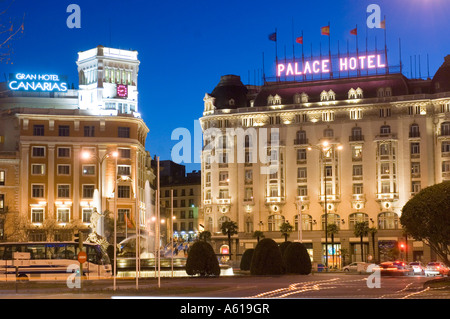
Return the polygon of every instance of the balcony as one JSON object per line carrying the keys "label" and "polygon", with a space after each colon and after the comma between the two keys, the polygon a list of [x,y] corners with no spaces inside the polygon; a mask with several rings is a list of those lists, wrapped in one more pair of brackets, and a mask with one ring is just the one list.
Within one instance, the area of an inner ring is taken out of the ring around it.
{"label": "balcony", "polygon": [[363,194],[353,194],[352,196],[352,200],[355,201],[365,201],[365,195]]}
{"label": "balcony", "polygon": [[384,133],[375,136],[374,141],[379,141],[394,140],[398,140],[398,137],[396,133]]}
{"label": "balcony", "polygon": [[391,201],[398,200],[399,196],[399,194],[397,193],[377,193],[376,196],[378,201]]}
{"label": "balcony", "polygon": [[265,200],[266,204],[273,204],[280,203],[284,203],[285,200],[284,197],[280,196],[266,196]]}
{"label": "balcony", "polygon": [[351,135],[353,136],[349,136],[349,142],[363,142],[364,140],[364,135]]}
{"label": "balcony", "polygon": [[409,138],[420,138],[420,132],[409,132]]}
{"label": "balcony", "polygon": [[222,205],[230,205],[231,203],[231,197],[227,197],[229,198],[217,198],[217,204]]}
{"label": "balcony", "polygon": [[294,139],[294,145],[308,145],[309,143],[309,142],[307,138],[303,138],[301,139]]}
{"label": "balcony", "polygon": [[308,203],[309,203],[309,196],[305,195],[301,195],[303,196],[297,196],[296,198],[297,202]]}
{"label": "balcony", "polygon": [[[340,195],[332,194],[334,195],[327,195],[326,198],[327,202],[336,202],[340,201]],[[325,195],[320,195],[319,197],[319,201],[321,202],[325,202]]]}
{"label": "balcony", "polygon": [[210,199],[205,199],[204,202],[205,205],[211,205],[212,204],[212,200]]}

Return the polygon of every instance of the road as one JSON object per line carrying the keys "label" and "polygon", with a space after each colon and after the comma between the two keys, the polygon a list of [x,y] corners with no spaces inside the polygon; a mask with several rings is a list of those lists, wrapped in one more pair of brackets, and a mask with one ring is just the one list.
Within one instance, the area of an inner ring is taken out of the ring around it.
{"label": "road", "polygon": [[[119,280],[117,293],[113,293],[111,281],[92,282],[85,286],[84,294],[78,290],[66,288],[62,285],[56,290],[47,284],[44,288],[37,285],[26,289],[20,286],[18,292],[0,288],[0,298],[5,299],[14,298],[70,299],[89,298],[108,299],[112,297],[136,296],[143,297],[164,297],[177,298],[182,297],[205,298],[248,298],[252,299],[265,298],[313,298],[368,299],[450,299],[450,291],[424,288],[423,283],[431,279],[421,276],[389,277],[380,277],[378,282],[373,281],[368,282],[369,275],[333,273],[323,273],[305,276],[294,275],[274,276],[227,276],[216,278],[161,278],[160,287],[157,286],[157,280],[153,278],[140,280],[140,292],[136,294],[135,285],[135,280]],[[369,285],[376,286],[370,289]]]}

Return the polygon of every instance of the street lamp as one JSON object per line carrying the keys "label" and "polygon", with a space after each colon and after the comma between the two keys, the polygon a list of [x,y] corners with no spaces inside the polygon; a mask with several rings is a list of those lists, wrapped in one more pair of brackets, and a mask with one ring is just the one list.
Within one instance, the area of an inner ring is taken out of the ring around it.
{"label": "street lamp", "polygon": [[[335,150],[339,151],[343,149],[343,146],[337,143],[331,142],[327,140],[323,140],[319,145],[311,145],[307,148],[310,152],[313,148],[321,151],[322,161],[325,165],[326,158],[332,156],[332,163],[335,159]],[[326,173],[325,171],[326,167],[320,168],[325,170],[323,171],[324,191],[324,201],[325,231],[325,263],[326,271],[328,271],[328,217],[327,190]],[[333,170],[334,165],[332,165]]]}

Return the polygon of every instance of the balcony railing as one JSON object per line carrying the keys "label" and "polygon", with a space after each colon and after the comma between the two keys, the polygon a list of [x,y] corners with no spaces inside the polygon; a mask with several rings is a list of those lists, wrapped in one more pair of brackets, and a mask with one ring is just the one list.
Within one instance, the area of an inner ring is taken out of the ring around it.
{"label": "balcony railing", "polygon": [[399,196],[399,194],[397,193],[377,193],[377,200],[398,200]]}
{"label": "balcony railing", "polygon": [[227,205],[231,204],[231,198],[229,197],[227,198],[217,198],[217,203],[220,205]]}
{"label": "balcony railing", "polygon": [[364,141],[364,135],[351,135],[353,136],[349,136],[349,142],[350,142]]}
{"label": "balcony railing", "polygon": [[266,196],[265,200],[267,204],[268,203],[280,203],[284,202],[284,197],[280,196]]}
{"label": "balcony railing", "polygon": [[294,145],[305,145],[309,144],[309,142],[307,138],[303,138],[301,139],[294,139]]}

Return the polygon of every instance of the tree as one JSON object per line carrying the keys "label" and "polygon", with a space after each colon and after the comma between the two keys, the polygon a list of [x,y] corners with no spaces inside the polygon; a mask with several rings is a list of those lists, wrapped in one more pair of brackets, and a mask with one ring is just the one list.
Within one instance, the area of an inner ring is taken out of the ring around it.
{"label": "tree", "polygon": [[240,264],[240,270],[242,270],[246,271],[250,270],[251,264],[252,259],[253,255],[255,249],[249,249],[245,250],[242,256]]}
{"label": "tree", "polygon": [[257,238],[257,242],[261,241],[260,240],[260,239],[265,237],[262,231],[255,231],[253,234],[253,238]]}
{"label": "tree", "polygon": [[16,19],[6,16],[8,12],[15,0],[10,0],[5,9],[5,7],[0,8],[0,62],[6,62],[7,64],[11,62],[11,54],[13,53],[13,49],[12,42],[19,34],[23,34],[24,30],[24,26],[25,14],[23,17],[22,21],[15,21]]}
{"label": "tree", "polygon": [[293,242],[290,241],[286,241],[282,243],[279,246],[280,251],[282,256],[284,256],[285,251],[288,246]]}
{"label": "tree", "polygon": [[364,261],[363,242],[363,237],[367,236],[369,231],[369,229],[368,222],[356,222],[354,226],[354,234],[356,237],[360,237],[361,253],[361,261]]}
{"label": "tree", "polygon": [[406,203],[402,210],[400,221],[406,233],[418,241],[422,241],[428,245],[433,249],[443,262],[450,266],[450,215],[449,211],[450,203],[450,181],[446,181],[423,189]]}
{"label": "tree", "polygon": [[220,267],[217,258],[211,245],[204,241],[196,241],[190,249],[186,262],[186,273],[191,276],[198,275],[203,277],[208,276],[220,276]]}
{"label": "tree", "polygon": [[377,232],[377,228],[375,227],[370,227],[368,230],[368,231],[371,235],[372,241],[373,255],[373,259],[375,259],[375,235]]}
{"label": "tree", "polygon": [[206,242],[209,242],[211,239],[211,232],[207,231],[204,231],[199,234],[199,240]]}
{"label": "tree", "polygon": [[310,257],[305,246],[301,243],[295,242],[297,243],[292,243],[287,246],[285,252],[283,256],[283,262],[286,274],[287,273],[306,275],[312,272],[312,265]]}
{"label": "tree", "polygon": [[232,236],[238,233],[237,231],[238,229],[237,223],[232,221],[226,221],[222,223],[221,230],[224,235],[227,235],[228,239],[229,249],[229,257],[231,261],[231,236]]}
{"label": "tree", "polygon": [[333,265],[335,261],[334,236],[336,234],[339,232],[339,227],[334,223],[330,224],[328,224],[327,229],[327,234],[331,236],[332,249],[332,253],[333,263]]}
{"label": "tree", "polygon": [[292,231],[293,231],[293,226],[288,222],[283,222],[280,227],[280,231],[284,237],[285,239],[286,242],[287,240],[287,239]]}
{"label": "tree", "polygon": [[281,275],[283,272],[282,260],[282,256],[279,248],[276,242],[272,239],[268,238],[263,238],[257,245],[253,254],[250,270],[251,275]]}

